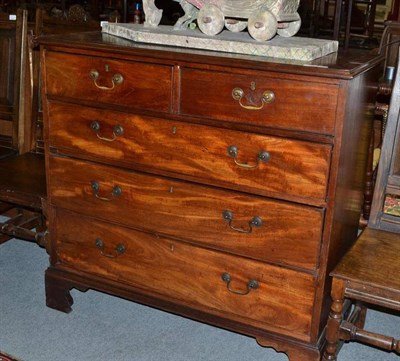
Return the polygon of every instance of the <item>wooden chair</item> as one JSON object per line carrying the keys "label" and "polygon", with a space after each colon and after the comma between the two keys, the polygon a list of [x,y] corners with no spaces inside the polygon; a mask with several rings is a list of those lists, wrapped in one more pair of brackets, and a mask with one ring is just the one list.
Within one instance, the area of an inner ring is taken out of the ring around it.
{"label": "wooden chair", "polygon": [[383,137],[386,127],[389,105],[393,84],[393,75],[395,72],[398,59],[398,51],[400,43],[400,22],[394,21],[386,21],[378,52],[385,56],[385,60],[384,67],[385,71],[377,87],[377,102],[375,105],[375,111],[376,117],[372,131],[365,182],[364,199],[362,217],[359,224],[364,227],[367,223],[370,217],[377,172],[377,164],[381,150]]}
{"label": "wooden chair", "polygon": [[[4,156],[0,160],[0,214],[7,217],[6,221],[0,223],[0,243],[15,237],[36,241],[40,244],[44,244],[45,230],[45,222],[43,212],[46,196],[46,190],[44,156],[38,153],[36,147],[36,124],[32,117],[34,105],[33,101],[32,62],[32,50],[29,46],[27,15],[27,10],[18,9],[16,25],[16,40],[12,42],[14,48],[10,47],[17,56],[14,60],[10,50],[10,63],[8,67],[1,67],[1,73],[0,77],[5,79],[12,74],[14,87],[12,114],[10,125],[12,137],[12,154],[4,152]],[[10,88],[12,84],[5,83]]]}
{"label": "wooden chair", "polygon": [[[400,341],[388,336],[375,333],[364,329],[365,318],[368,307],[376,306],[389,310],[400,311],[400,171],[400,71],[397,69],[391,98],[385,135],[383,143],[370,219],[367,227],[357,240],[355,244],[343,258],[331,274],[333,281],[331,293],[332,299],[332,304],[326,332],[326,345],[323,357],[325,361],[332,361],[337,360],[337,354],[343,341],[359,341],[389,351],[400,353]],[[398,209],[388,208],[388,197],[394,197],[398,203]]]}

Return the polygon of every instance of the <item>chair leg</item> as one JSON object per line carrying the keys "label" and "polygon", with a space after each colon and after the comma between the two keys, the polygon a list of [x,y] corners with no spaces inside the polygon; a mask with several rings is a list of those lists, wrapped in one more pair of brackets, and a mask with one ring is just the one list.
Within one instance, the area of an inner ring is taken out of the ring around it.
{"label": "chair leg", "polygon": [[324,351],[322,361],[337,361],[337,353],[339,348],[340,336],[340,326],[343,320],[344,301],[345,285],[343,281],[334,278],[333,281],[331,294],[332,298],[332,303],[328,321],[327,325],[326,336],[326,345]]}

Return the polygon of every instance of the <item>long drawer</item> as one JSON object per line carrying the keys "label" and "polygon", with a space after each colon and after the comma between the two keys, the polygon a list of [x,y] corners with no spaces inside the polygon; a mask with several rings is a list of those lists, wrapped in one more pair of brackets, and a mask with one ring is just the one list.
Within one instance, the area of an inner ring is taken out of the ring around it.
{"label": "long drawer", "polygon": [[177,303],[261,328],[287,335],[303,340],[309,340],[312,310],[314,299],[314,278],[309,275],[193,246],[174,240],[158,237],[76,215],[58,209],[54,237],[60,266],[95,275],[136,287],[154,295],[162,295]]}
{"label": "long drawer", "polygon": [[55,96],[84,101],[89,101],[138,109],[154,110],[164,112],[170,112],[172,100],[172,67],[168,66],[116,60],[96,57],[72,55],[65,53],[45,52],[46,71],[45,80],[47,95]]}
{"label": "long drawer", "polygon": [[50,202],[56,206],[148,231],[182,239],[209,247],[256,259],[269,261],[281,264],[288,264],[306,269],[315,269],[318,265],[322,227],[324,212],[317,208],[276,201],[267,198],[247,195],[240,193],[129,171],[61,157],[49,157],[49,192]]}
{"label": "long drawer", "polygon": [[185,114],[241,123],[246,123],[263,127],[271,127],[328,134],[333,134],[335,130],[335,117],[339,90],[338,85],[306,81],[308,79],[288,79],[262,75],[258,72],[240,75],[222,72],[183,68],[181,76],[181,100],[180,113]]}
{"label": "long drawer", "polygon": [[128,114],[78,106],[71,107],[68,103],[50,102],[49,108],[52,118],[50,126],[49,144],[66,154],[87,158],[91,157],[101,161],[117,162],[126,167],[141,165],[152,171],[165,171],[188,176],[199,181],[247,191],[252,193],[285,197],[307,198],[314,199],[316,203],[324,202],[325,198],[330,166],[331,146],[327,144],[322,144],[224,129],[175,121]]}

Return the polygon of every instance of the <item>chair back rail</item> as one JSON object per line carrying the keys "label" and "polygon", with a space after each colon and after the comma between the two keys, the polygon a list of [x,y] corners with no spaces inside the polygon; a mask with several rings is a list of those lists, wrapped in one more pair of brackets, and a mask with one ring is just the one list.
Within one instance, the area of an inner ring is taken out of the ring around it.
{"label": "chair back rail", "polygon": [[[397,69],[394,80],[385,132],[383,141],[381,151],[371,210],[368,227],[400,233],[400,77],[399,64],[400,60],[398,57],[397,64]],[[394,199],[394,202],[398,201],[399,205],[399,215],[390,214],[387,209],[388,203],[388,199]],[[400,50],[398,47],[397,54],[399,56]]]}

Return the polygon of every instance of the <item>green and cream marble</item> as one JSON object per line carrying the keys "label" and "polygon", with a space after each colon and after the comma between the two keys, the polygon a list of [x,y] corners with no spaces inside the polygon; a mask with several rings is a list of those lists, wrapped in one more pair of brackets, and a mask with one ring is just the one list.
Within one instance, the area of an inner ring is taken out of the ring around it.
{"label": "green and cream marble", "polygon": [[164,45],[232,53],[271,57],[286,59],[308,61],[313,60],[334,52],[338,51],[338,41],[300,37],[284,37],[276,36],[271,40],[264,42],[257,41],[251,38],[247,32],[234,32],[226,31],[214,36],[209,36],[202,33],[198,30],[174,30],[172,26],[146,27],[140,24],[105,23],[102,27],[102,32],[137,42],[152,44]]}

